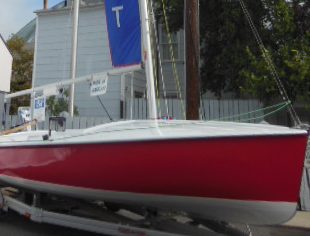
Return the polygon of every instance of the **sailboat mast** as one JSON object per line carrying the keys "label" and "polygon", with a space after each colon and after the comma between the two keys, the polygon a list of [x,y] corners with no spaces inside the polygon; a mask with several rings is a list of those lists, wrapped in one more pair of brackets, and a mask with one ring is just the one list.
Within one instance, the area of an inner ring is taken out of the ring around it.
{"label": "sailboat mast", "polygon": [[72,83],[70,87],[69,103],[69,107],[68,109],[71,117],[75,116],[74,115],[74,102],[75,90],[75,86],[74,81],[76,77],[77,48],[78,27],[79,14],[79,10],[80,0],[72,0],[75,1],[71,4],[74,4],[73,24],[72,31],[72,46],[71,65],[71,77]]}
{"label": "sailboat mast", "polygon": [[154,70],[152,61],[153,57],[151,47],[151,39],[149,21],[150,21],[148,11],[147,4],[146,0],[139,0],[140,2],[140,9],[142,29],[143,45],[144,45],[143,52],[146,74],[147,84],[148,102],[149,118],[152,119],[157,119],[156,95],[155,90]]}
{"label": "sailboat mast", "polygon": [[200,61],[200,43],[199,20],[199,1],[185,0],[185,20],[186,42],[186,118],[189,120],[195,120],[199,119],[200,95],[200,67],[199,69]]}

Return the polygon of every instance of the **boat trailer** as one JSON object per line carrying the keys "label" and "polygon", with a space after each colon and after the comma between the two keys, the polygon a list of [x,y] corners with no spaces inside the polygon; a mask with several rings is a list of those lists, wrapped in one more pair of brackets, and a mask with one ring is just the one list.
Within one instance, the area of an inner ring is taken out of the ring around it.
{"label": "boat trailer", "polygon": [[28,219],[37,223],[44,223],[86,231],[105,235],[126,236],[180,236],[184,235],[207,236],[222,236],[226,235],[239,236],[252,236],[251,231],[247,226],[241,230],[227,223],[221,222],[197,219],[193,219],[181,213],[167,213],[159,212],[155,209],[147,209],[129,206],[118,205],[114,203],[94,202],[89,202],[81,200],[64,198],[57,196],[53,196],[43,193],[36,193],[22,192],[13,188],[2,188],[0,192],[0,212],[5,213],[11,210],[18,213]]}

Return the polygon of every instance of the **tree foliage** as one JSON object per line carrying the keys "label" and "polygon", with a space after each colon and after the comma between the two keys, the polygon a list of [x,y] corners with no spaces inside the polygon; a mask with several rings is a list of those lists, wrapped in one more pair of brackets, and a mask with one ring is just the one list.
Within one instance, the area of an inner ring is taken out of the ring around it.
{"label": "tree foliage", "polygon": [[184,4],[184,0],[156,0],[154,1],[155,11],[156,17],[159,22],[164,24],[164,17],[165,17],[164,13],[163,8],[165,9],[167,14],[169,26],[173,31],[177,31],[179,29],[183,27],[183,22]]}
{"label": "tree foliage", "polygon": [[[33,49],[29,48],[26,43],[23,39],[15,36],[13,36],[6,42],[13,56],[12,78],[11,80],[11,92],[15,92],[31,88],[32,84],[33,58]],[[50,114],[55,116],[59,114],[64,111],[68,111],[68,90],[62,90],[59,96],[52,96],[47,99],[47,109]],[[17,114],[18,107],[25,106],[29,106],[30,102],[30,95],[27,95],[11,99],[10,114]],[[74,114],[77,115],[79,114],[76,106],[74,109]]]}
{"label": "tree foliage", "polygon": [[[59,95],[57,96],[50,96],[47,100],[47,112],[52,116],[58,116],[63,112],[68,112],[69,102],[69,98],[68,100],[69,95],[69,91],[66,89],[60,89],[59,91]],[[79,115],[78,109],[75,105],[74,108],[74,115]]]}
{"label": "tree foliage", "polygon": [[[200,0],[201,62],[202,89],[214,92],[220,98],[224,92],[233,92],[237,97],[250,95],[254,95],[266,103],[279,97],[279,92],[265,60],[242,10],[239,0]],[[268,53],[278,72],[280,78],[293,102],[297,99],[310,102],[310,63],[309,59],[310,47],[310,2],[303,0],[294,0],[290,1],[280,0],[266,0],[256,1],[244,0],[256,28],[260,35]],[[183,0],[164,0],[168,7],[170,29],[177,30],[183,27]],[[161,6],[162,0],[157,0],[157,5]],[[158,14],[161,20],[162,15]]]}
{"label": "tree foliage", "polygon": [[[264,29],[269,32],[269,38],[265,37],[267,53],[272,58],[278,73],[279,77],[287,91],[290,99],[294,101],[298,100],[303,101],[309,104],[310,100],[310,36],[309,28],[305,28],[305,22],[309,21],[309,15],[301,17],[307,7],[310,11],[309,4],[301,4],[301,1],[295,1],[289,4],[283,0],[278,1],[272,1],[268,2],[269,6],[265,8],[269,10],[266,17],[269,26]],[[254,94],[267,103],[272,99],[276,99],[279,94],[276,84],[271,75],[267,64],[261,54],[247,47],[246,51],[248,62],[248,68],[241,69],[240,76],[244,78],[245,83],[243,88],[244,92]]]}
{"label": "tree foliage", "polygon": [[[33,65],[33,50],[28,48],[25,41],[18,37],[13,36],[7,41],[7,45],[11,52],[13,56],[12,76],[11,81],[11,92],[15,92],[31,88],[32,75]],[[23,106],[29,106],[30,102],[30,96],[24,96],[20,97],[14,98],[11,101],[10,114],[16,114],[18,107]]]}

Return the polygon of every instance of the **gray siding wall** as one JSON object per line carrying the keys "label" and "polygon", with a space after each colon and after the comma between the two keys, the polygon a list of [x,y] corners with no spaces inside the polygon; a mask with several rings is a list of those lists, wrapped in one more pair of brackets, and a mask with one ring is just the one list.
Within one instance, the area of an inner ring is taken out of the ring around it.
{"label": "gray siding wall", "polygon": [[[175,70],[173,64],[171,60],[162,62],[163,74],[163,78],[162,80],[159,76],[159,90],[162,97],[164,96],[164,91],[163,89],[165,86],[166,90],[166,94],[168,97],[172,97],[175,95],[179,96],[179,91],[180,89],[182,99],[183,98],[185,98],[185,91],[186,87],[185,76],[185,60],[184,55],[185,57],[184,38],[184,30],[180,30],[177,34],[178,40],[178,58],[175,58]],[[163,49],[161,47],[161,58],[163,54]],[[160,74],[160,68],[158,68],[158,74]]]}
{"label": "gray siding wall", "polygon": [[[71,25],[72,12],[68,9],[49,12],[45,13],[41,12],[38,13],[38,32],[36,56],[36,69],[34,73],[35,81],[35,86],[38,86],[63,80],[70,79],[71,43],[72,28]],[[77,77],[104,71],[112,68],[109,47],[104,6],[100,6],[87,8],[81,8],[80,13],[78,33],[77,68]],[[104,117],[106,115],[99,102],[97,97],[90,97],[89,83],[76,84],[75,104],[78,108],[80,116]],[[109,77],[108,86],[108,92],[101,97],[111,116],[115,119],[119,119],[120,113],[120,77]]]}
{"label": "gray siding wall", "polygon": [[[69,9],[60,10],[38,13],[38,30],[36,54],[36,69],[34,72],[35,86],[38,86],[62,80],[70,79],[71,44],[72,26],[71,20],[72,14]],[[103,4],[96,7],[81,8],[80,13],[78,35],[77,70],[77,77],[90,74],[104,71],[112,68],[108,38],[105,11]],[[107,94],[101,96],[103,102],[112,117],[116,120],[120,118],[120,106],[121,94],[125,95],[125,101],[130,97],[131,81],[126,81],[122,88],[120,76],[109,78]],[[89,92],[89,86],[86,82],[76,86],[75,104],[78,108],[80,116],[107,117],[99,102],[97,97],[90,97]],[[173,97],[178,95],[178,87],[175,78],[171,61],[164,61],[162,65],[164,73],[164,82],[168,97]],[[184,98],[185,90],[184,61],[184,31],[178,33],[179,48],[178,52],[179,56],[176,62],[176,69],[182,93],[182,98]],[[133,89],[137,92],[144,93],[146,84],[144,70],[134,73]],[[162,97],[164,94],[162,80],[159,78],[159,90]]]}
{"label": "gray siding wall", "polygon": [[171,98],[175,96],[179,97],[179,93],[181,92],[182,99],[186,98],[185,97],[185,89],[186,83],[185,85],[184,62],[182,61],[177,61],[176,64],[176,73],[174,72],[173,65],[171,62],[164,62],[163,65],[163,80],[159,78],[159,90],[162,97],[164,96],[164,91],[163,89],[165,85],[166,91],[166,95]]}
{"label": "gray siding wall", "polygon": [[[177,34],[178,34],[178,58],[175,58],[175,69],[172,60],[163,60],[163,49],[160,45],[160,57],[162,61],[161,65],[158,63],[156,68],[157,72],[157,81],[158,91],[161,97],[165,95],[170,98],[174,98],[179,97],[179,93],[181,93],[181,98],[184,99],[185,97],[185,90],[186,86],[185,77],[185,67],[184,69],[185,63],[184,58],[185,54],[184,45],[184,30],[180,30]],[[139,92],[145,92],[146,81],[145,76],[145,71],[141,71],[134,73],[134,81],[133,83],[134,91]],[[160,66],[162,65],[163,79],[161,76],[161,70]],[[127,82],[126,86],[130,87],[131,82]],[[164,87],[166,92],[164,94]],[[154,51],[157,52],[157,50]]]}

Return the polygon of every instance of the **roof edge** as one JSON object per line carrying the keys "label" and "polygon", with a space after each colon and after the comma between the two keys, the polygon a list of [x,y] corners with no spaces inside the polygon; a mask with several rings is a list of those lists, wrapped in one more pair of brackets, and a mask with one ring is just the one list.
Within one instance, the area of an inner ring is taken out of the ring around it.
{"label": "roof edge", "polygon": [[11,51],[8,47],[6,42],[1,34],[0,32],[0,37],[8,51],[13,58],[13,55]]}
{"label": "roof edge", "polygon": [[[71,7],[65,7],[63,8],[54,9],[52,8],[47,10],[43,10],[45,9],[35,11],[33,12],[37,14],[38,15],[46,15],[54,13],[63,12],[64,12],[68,11],[72,9]],[[91,9],[101,7],[105,5],[104,3],[97,3],[95,4],[83,6],[80,6],[80,9]]]}

